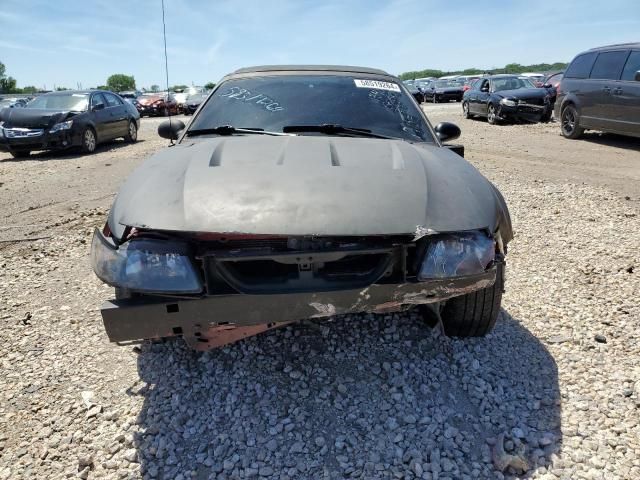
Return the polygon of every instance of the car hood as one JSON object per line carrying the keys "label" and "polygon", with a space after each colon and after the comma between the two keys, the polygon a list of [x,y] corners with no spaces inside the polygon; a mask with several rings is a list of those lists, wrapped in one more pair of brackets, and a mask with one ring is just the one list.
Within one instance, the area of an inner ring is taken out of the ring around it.
{"label": "car hood", "polygon": [[137,99],[138,103],[142,105],[150,105],[156,102],[165,100],[161,97],[141,97]]}
{"label": "car hood", "polygon": [[547,90],[543,88],[521,88],[523,89],[508,90],[504,90],[494,93],[498,96],[504,98],[543,98],[549,94]]}
{"label": "car hood", "polygon": [[62,111],[25,108],[13,108],[0,110],[0,121],[4,121],[4,128],[18,127],[23,128],[49,128],[55,124],[77,115],[77,112]]}
{"label": "car hood", "polygon": [[125,226],[173,231],[289,235],[364,235],[409,234],[419,236],[432,231],[451,231],[487,228],[493,230],[501,223],[508,222],[508,214],[499,193],[473,166],[447,148],[392,140],[340,137],[308,136],[265,136],[253,135],[201,139],[185,142],[157,153],[138,168],[123,185],[111,210],[109,224],[115,235],[121,238]]}

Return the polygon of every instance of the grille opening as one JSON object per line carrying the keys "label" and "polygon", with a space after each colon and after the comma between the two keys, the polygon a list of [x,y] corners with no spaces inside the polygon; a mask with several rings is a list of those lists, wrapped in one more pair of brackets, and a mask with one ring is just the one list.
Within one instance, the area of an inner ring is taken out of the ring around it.
{"label": "grille opening", "polygon": [[249,284],[260,284],[265,282],[272,283],[284,283],[288,280],[298,278],[298,266],[295,264],[284,264],[269,260],[254,260],[256,261],[236,262],[225,262],[226,268],[236,277],[242,279],[243,282]]}
{"label": "grille opening", "polygon": [[167,313],[178,313],[179,311],[179,305],[177,304],[168,304],[167,303],[166,308]]}
{"label": "grille opening", "polygon": [[337,261],[324,263],[324,266],[318,269],[318,274],[329,280],[334,279],[345,279],[350,277],[355,278],[363,276],[371,275],[378,267],[386,255],[376,254],[370,255],[351,255]]}

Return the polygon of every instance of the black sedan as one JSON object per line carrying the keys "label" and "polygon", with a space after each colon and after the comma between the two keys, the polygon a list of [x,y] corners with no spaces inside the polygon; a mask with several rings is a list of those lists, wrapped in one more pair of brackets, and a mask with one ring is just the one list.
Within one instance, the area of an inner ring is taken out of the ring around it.
{"label": "black sedan", "polygon": [[442,102],[448,102],[452,100],[459,102],[462,100],[463,94],[463,85],[458,82],[443,80],[438,80],[430,83],[428,87],[424,91],[425,101],[432,101],[433,103]]}
{"label": "black sedan", "polygon": [[98,143],[121,137],[130,142],[136,142],[140,116],[134,106],[124,101],[117,95],[110,92],[96,90],[94,91],[69,91],[49,93],[38,97],[27,104],[25,108],[0,109],[0,150],[8,151],[16,158],[28,156],[32,151],[45,150],[54,150],[78,147],[85,153],[93,153]]}
{"label": "black sedan", "polygon": [[464,118],[480,116],[487,117],[489,124],[495,124],[502,120],[538,122],[547,122],[551,117],[553,107],[551,103],[549,91],[545,88],[537,88],[528,80],[512,75],[495,75],[482,78],[476,81],[469,90],[464,93],[462,104]]}
{"label": "black sedan", "polygon": [[424,95],[422,91],[416,84],[412,83],[405,83],[406,88],[409,92],[419,104],[424,102]]}
{"label": "black sedan", "polygon": [[198,93],[190,95],[187,99],[183,105],[183,113],[186,115],[190,115],[194,114],[197,109],[200,105],[208,96],[210,92],[204,92],[202,93]]}

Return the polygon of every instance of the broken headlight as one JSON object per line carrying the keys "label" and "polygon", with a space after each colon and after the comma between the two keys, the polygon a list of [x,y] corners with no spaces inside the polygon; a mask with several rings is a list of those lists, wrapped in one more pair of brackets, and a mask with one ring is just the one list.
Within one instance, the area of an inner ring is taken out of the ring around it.
{"label": "broken headlight", "polygon": [[503,98],[500,100],[500,104],[511,107],[514,107],[518,105],[518,101],[513,99]]}
{"label": "broken headlight", "polygon": [[186,247],[164,241],[144,239],[134,239],[117,247],[111,244],[97,229],[93,237],[91,251],[91,261],[94,272],[104,282],[111,285],[136,291],[154,293],[199,293],[202,289],[201,281],[188,255]]}
{"label": "broken headlight", "polygon": [[68,120],[70,121],[61,122],[56,124],[50,129],[50,133],[54,133],[59,131],[71,129],[73,124],[73,120]]}
{"label": "broken headlight", "polygon": [[476,274],[484,272],[495,259],[495,240],[482,231],[474,231],[454,234],[448,234],[436,237],[431,240],[428,246],[417,278],[422,281],[435,278],[445,278]]}

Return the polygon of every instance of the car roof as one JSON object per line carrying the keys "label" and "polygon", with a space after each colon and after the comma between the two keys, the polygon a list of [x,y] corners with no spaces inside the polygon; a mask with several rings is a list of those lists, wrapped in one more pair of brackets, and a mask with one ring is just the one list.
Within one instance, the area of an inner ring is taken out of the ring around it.
{"label": "car roof", "polygon": [[517,77],[524,76],[521,74],[494,74],[496,75],[491,75],[483,77],[480,78],[498,79],[497,78]]}
{"label": "car roof", "polygon": [[588,52],[608,50],[611,49],[627,49],[631,48],[640,49],[640,42],[629,42],[631,43],[626,43],[614,44],[605,46],[597,47],[587,50]]}
{"label": "car roof", "polygon": [[382,70],[365,67],[351,66],[323,65],[264,65],[262,66],[257,66],[242,68],[235,71],[231,74],[239,74],[261,72],[303,71],[322,71],[340,73],[353,73],[374,74],[388,76],[392,76],[392,75]]}
{"label": "car roof", "polygon": [[42,95],[64,95],[81,94],[102,93],[113,93],[113,92],[102,90],[95,89],[91,90],[67,90],[48,92]]}

